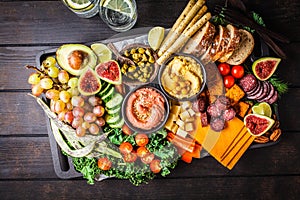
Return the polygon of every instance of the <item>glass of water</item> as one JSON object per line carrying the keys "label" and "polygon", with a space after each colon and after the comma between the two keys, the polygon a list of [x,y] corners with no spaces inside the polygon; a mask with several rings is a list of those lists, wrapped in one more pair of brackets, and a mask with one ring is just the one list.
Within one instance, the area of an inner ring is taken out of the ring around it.
{"label": "glass of water", "polygon": [[78,16],[82,18],[90,18],[94,16],[99,13],[99,8],[98,8],[100,0],[62,0],[62,1],[64,4],[66,6],[73,12]]}
{"label": "glass of water", "polygon": [[102,20],[113,30],[119,32],[123,32],[128,30],[132,28],[135,24],[137,20],[137,8],[136,1],[134,0],[101,0],[99,6],[99,14]]}

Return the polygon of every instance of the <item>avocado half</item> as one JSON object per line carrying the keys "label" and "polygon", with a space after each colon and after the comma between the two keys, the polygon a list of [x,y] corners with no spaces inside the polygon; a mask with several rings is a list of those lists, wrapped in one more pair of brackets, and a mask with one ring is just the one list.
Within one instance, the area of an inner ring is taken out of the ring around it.
{"label": "avocado half", "polygon": [[96,66],[97,62],[97,55],[89,47],[82,44],[64,44],[57,49],[56,54],[56,58],[58,63],[63,69],[67,71],[71,74],[77,76],[79,76],[82,72],[82,71],[88,67],[93,68]]}

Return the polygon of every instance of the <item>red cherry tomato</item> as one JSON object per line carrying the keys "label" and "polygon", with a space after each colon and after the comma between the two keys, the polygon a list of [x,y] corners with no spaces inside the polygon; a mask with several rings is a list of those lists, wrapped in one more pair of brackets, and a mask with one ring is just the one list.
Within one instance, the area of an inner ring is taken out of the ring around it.
{"label": "red cherry tomato", "polygon": [[137,156],[142,158],[142,157],[146,156],[149,152],[147,148],[143,146],[142,146],[138,148],[137,151]]}
{"label": "red cherry tomato", "polygon": [[132,153],[127,153],[123,154],[123,158],[125,162],[131,163],[136,161],[137,157],[137,154],[134,152],[130,152]]}
{"label": "red cherry tomato", "polygon": [[229,74],[230,72],[230,65],[226,63],[220,63],[218,66],[219,71],[222,76],[225,76]]}
{"label": "red cherry tomato", "polygon": [[231,74],[233,77],[238,79],[243,77],[244,75],[244,67],[240,65],[235,65],[237,66],[233,66],[231,70]]}
{"label": "red cherry tomato", "polygon": [[153,153],[149,153],[147,154],[143,157],[141,159],[142,162],[146,164],[147,164],[151,163],[154,159],[155,155]]}
{"label": "red cherry tomato", "polygon": [[127,142],[123,142],[119,147],[120,152],[124,154],[129,154],[131,151],[132,153],[133,147],[131,144],[132,143]]}
{"label": "red cherry tomato", "polygon": [[105,171],[110,169],[112,165],[112,163],[108,158],[104,157],[103,158],[99,158],[97,163],[99,168],[102,170],[106,170]]}
{"label": "red cherry tomato", "polygon": [[224,84],[226,88],[230,88],[234,85],[235,81],[234,77],[232,75],[228,75],[223,78]]}
{"label": "red cherry tomato", "polygon": [[135,140],[138,146],[143,146],[147,145],[149,140],[147,135],[142,133],[138,133],[135,137]]}
{"label": "red cherry tomato", "polygon": [[154,160],[150,163],[150,168],[153,173],[159,173],[161,170],[160,160],[156,159]]}

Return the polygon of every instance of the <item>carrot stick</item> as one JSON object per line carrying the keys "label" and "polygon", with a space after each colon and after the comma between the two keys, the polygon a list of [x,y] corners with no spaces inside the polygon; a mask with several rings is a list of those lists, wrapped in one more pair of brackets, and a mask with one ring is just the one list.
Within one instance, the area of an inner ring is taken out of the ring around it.
{"label": "carrot stick", "polygon": [[191,163],[193,158],[193,157],[189,155],[191,154],[187,154],[190,152],[185,152],[187,153],[182,154],[181,159],[182,160],[187,163]]}
{"label": "carrot stick", "polygon": [[185,138],[183,138],[170,132],[169,131],[167,138],[168,140],[176,146],[184,150],[189,152],[193,152],[195,147],[195,140],[189,139],[191,140],[189,140]]}
{"label": "carrot stick", "polygon": [[[169,38],[167,35],[167,39],[165,39],[158,52],[159,57],[160,56],[171,46],[184,30],[188,24],[194,17],[199,10],[203,5],[205,2],[205,0],[198,0],[192,7],[189,11],[190,12],[185,13],[179,17],[180,21],[179,19],[180,22],[177,23],[177,20],[174,25],[169,33],[170,33]],[[182,21],[181,19],[182,17]],[[189,4],[188,5],[189,7]],[[173,29],[175,30],[172,30]]]}

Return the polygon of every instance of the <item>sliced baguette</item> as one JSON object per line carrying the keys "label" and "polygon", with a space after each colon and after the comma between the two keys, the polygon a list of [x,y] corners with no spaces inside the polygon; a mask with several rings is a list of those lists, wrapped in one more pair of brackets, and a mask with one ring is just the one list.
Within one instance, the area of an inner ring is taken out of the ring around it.
{"label": "sliced baguette", "polygon": [[255,44],[252,34],[247,31],[243,29],[239,29],[240,36],[241,38],[238,46],[234,51],[233,53],[226,62],[227,63],[231,65],[239,65],[243,63],[252,52]]}
{"label": "sliced baguette", "polygon": [[185,46],[183,49],[183,52],[186,53],[191,54],[195,56],[200,57],[208,48],[211,44],[213,40],[214,36],[216,32],[216,29],[214,25],[208,21],[189,41]]}
{"label": "sliced baguette", "polygon": [[229,31],[230,38],[225,51],[224,54],[218,61],[222,62],[226,62],[230,57],[233,53],[236,48],[237,48],[240,41],[240,36],[239,29],[234,26],[230,24],[229,23],[226,27]]}
{"label": "sliced baguette", "polygon": [[203,55],[201,58],[201,60],[205,63],[210,62],[208,61],[214,62],[220,58],[224,53],[229,39],[229,31],[224,27],[220,25],[219,26],[218,34],[215,37],[212,43],[208,49]]}

